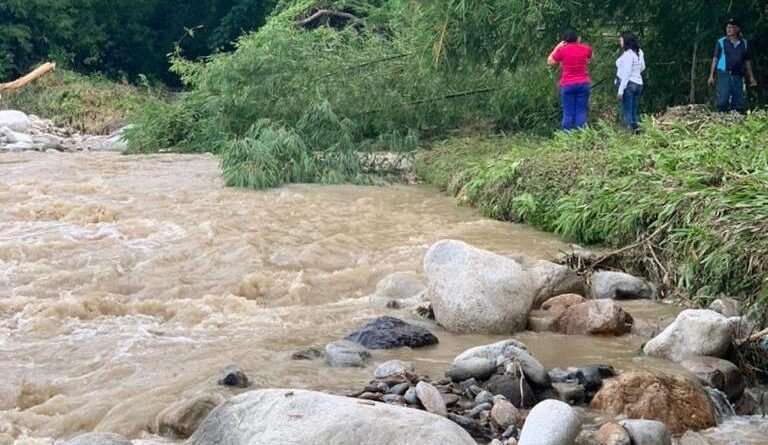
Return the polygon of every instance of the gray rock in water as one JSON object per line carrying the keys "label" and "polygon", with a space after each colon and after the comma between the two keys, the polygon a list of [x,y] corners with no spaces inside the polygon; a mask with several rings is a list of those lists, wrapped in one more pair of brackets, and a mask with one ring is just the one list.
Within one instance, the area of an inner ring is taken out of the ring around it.
{"label": "gray rock in water", "polygon": [[416,388],[412,386],[405,392],[404,397],[407,403],[412,405],[416,405],[419,404],[419,399],[417,395]]}
{"label": "gray rock in water", "polygon": [[95,432],[93,433],[89,433],[78,436],[64,443],[64,445],[131,445],[132,442],[117,434],[107,433]]}
{"label": "gray rock in water", "polygon": [[375,369],[374,374],[375,379],[384,379],[388,377],[396,375],[403,374],[414,371],[414,366],[410,363],[403,362],[399,360],[391,360],[381,364]]}
{"label": "gray rock in water", "polygon": [[466,360],[479,358],[483,358],[489,360],[495,360],[497,365],[502,363],[507,360],[515,360],[519,363],[521,368],[527,379],[536,384],[545,387],[550,385],[549,376],[542,364],[527,352],[527,348],[520,343],[514,340],[506,340],[488,345],[480,346],[468,349],[454,359],[453,365]]}
{"label": "gray rock in water", "polygon": [[720,314],[710,310],[695,310],[689,309],[680,313],[675,321],[657,336],[650,340],[644,347],[644,351],[647,355],[665,358],[676,362],[680,362],[688,358],[696,356],[705,356],[722,357],[730,348],[733,332],[729,319]]}
{"label": "gray rock in water", "polygon": [[345,340],[353,341],[370,349],[389,349],[403,347],[416,348],[436,344],[440,341],[430,331],[423,327],[408,323],[395,317],[383,316],[371,321],[356,331],[345,337]]}
{"label": "gray rock in water", "polygon": [[442,240],[431,246],[424,259],[423,268],[428,282],[427,295],[438,323],[453,332],[510,333],[522,331],[526,328],[530,310],[566,286],[561,285],[573,272],[567,267],[545,262],[529,263],[534,270],[528,270],[519,261],[476,248],[464,242],[452,240]]}
{"label": "gray rock in water", "polygon": [[562,402],[549,399],[537,404],[530,412],[521,431],[519,445],[571,445],[578,435],[581,425],[581,421],[575,411],[568,405]]}
{"label": "gray rock in water", "polygon": [[468,417],[473,418],[477,417],[481,412],[486,411],[490,411],[492,408],[492,403],[488,402],[484,402],[478,404],[468,412],[466,414]]}
{"label": "gray rock in water", "polygon": [[609,271],[600,271],[592,275],[591,284],[591,293],[594,298],[599,299],[652,299],[656,298],[656,291],[651,284],[640,278],[625,273]]}
{"label": "gray rock in water", "polygon": [[692,431],[687,431],[678,441],[679,445],[710,445],[710,442],[704,438],[701,434]]}
{"label": "gray rock in water", "polygon": [[0,127],[7,127],[14,131],[21,132],[26,132],[30,130],[32,125],[32,120],[23,112],[16,110],[0,110]]}
{"label": "gray rock in water", "polygon": [[336,445],[368,444],[387,445],[475,445],[475,441],[459,426],[446,419],[427,412],[374,402],[361,403],[356,399],[303,390],[268,389],[249,392],[236,397],[215,409],[205,420],[186,444],[191,445],[302,445],[313,444]]}
{"label": "gray rock in water", "polygon": [[429,412],[442,416],[447,416],[447,411],[446,404],[440,392],[432,385],[426,382],[422,381],[416,385],[416,394],[424,408]]}
{"label": "gray rock in water", "polygon": [[221,378],[218,380],[218,384],[226,386],[236,387],[241,388],[245,388],[249,386],[249,380],[247,376],[240,368],[235,365],[230,365],[223,370]]}
{"label": "gray rock in water", "polygon": [[156,430],[162,435],[174,439],[183,439],[192,435],[206,416],[217,406],[226,400],[222,395],[214,393],[204,393],[190,399],[180,401],[170,406],[164,410],[158,415]]}
{"label": "gray rock in water", "polygon": [[327,363],[333,367],[365,367],[371,355],[369,351],[364,347],[355,342],[344,340],[340,340],[329,343],[325,346],[325,356]]}
{"label": "gray rock in water", "polygon": [[596,438],[600,445],[631,445],[631,438],[627,430],[617,423],[611,422],[605,422],[596,433]]}
{"label": "gray rock in water", "polygon": [[453,363],[446,375],[453,380],[458,382],[474,378],[480,380],[485,380],[491,376],[496,370],[496,360],[483,357],[473,357]]}
{"label": "gray rock in water", "polygon": [[671,445],[671,434],[666,425],[661,422],[652,420],[633,419],[620,421],[619,424],[627,430],[632,440],[632,445]]}

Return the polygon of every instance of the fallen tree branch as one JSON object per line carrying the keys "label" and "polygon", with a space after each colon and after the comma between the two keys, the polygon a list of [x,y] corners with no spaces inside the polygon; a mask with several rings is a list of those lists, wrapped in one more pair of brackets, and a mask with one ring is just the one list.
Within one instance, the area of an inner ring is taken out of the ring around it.
{"label": "fallen tree branch", "polygon": [[10,82],[0,84],[0,91],[18,89],[38,78],[46,74],[51,71],[55,70],[55,63],[46,62],[42,65],[31,72],[27,74],[22,77]]}
{"label": "fallen tree branch", "polygon": [[766,328],[761,331],[751,335],[750,336],[736,341],[737,346],[741,346],[747,343],[750,343],[759,340],[763,337],[768,336],[768,328]]}
{"label": "fallen tree branch", "polygon": [[669,221],[657,229],[650,235],[620,249],[613,251],[601,256],[591,265],[591,269],[593,269],[600,264],[609,258],[641,246],[651,241],[659,234],[664,230],[670,226],[672,222]]}
{"label": "fallen tree branch", "polygon": [[304,19],[295,22],[295,25],[300,27],[305,26],[321,17],[333,16],[347,19],[352,21],[356,23],[365,23],[362,19],[349,13],[324,9],[321,9]]}

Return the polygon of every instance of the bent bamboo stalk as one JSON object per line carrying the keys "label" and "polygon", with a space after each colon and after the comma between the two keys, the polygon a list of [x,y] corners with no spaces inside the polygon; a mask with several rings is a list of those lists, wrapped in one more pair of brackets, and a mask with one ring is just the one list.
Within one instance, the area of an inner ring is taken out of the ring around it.
{"label": "bent bamboo stalk", "polygon": [[0,83],[0,91],[16,89],[20,88],[38,78],[46,74],[51,71],[55,70],[55,63],[47,62],[42,65],[31,72],[13,81],[5,83]]}

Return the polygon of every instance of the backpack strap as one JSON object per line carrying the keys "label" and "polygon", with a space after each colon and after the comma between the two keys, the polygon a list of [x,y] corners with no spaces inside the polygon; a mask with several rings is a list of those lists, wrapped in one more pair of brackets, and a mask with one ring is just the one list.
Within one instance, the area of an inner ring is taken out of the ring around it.
{"label": "backpack strap", "polygon": [[721,51],[720,56],[718,60],[717,67],[718,71],[725,72],[726,68],[725,43],[726,37],[721,37],[718,41],[719,46]]}

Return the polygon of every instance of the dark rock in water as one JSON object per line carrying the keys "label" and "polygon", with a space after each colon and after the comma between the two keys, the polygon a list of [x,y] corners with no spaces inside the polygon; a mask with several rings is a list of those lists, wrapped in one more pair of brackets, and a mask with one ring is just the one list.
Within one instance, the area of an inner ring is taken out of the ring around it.
{"label": "dark rock in water", "polygon": [[589,391],[593,391],[598,389],[602,386],[602,382],[603,378],[598,367],[594,366],[590,366],[581,368],[577,371],[576,376],[579,382],[585,389]]}
{"label": "dark rock in water", "polygon": [[470,388],[474,386],[478,387],[479,383],[478,382],[475,378],[470,378],[459,383],[459,388],[466,393],[468,392]]}
{"label": "dark rock in water", "polygon": [[396,394],[387,394],[383,396],[382,396],[381,400],[386,403],[393,403],[397,401],[397,400],[401,398],[401,396]]}
{"label": "dark rock in water", "polygon": [[388,392],[390,388],[389,387],[386,383],[378,381],[373,381],[375,382],[370,383],[365,387],[365,391],[368,392]]}
{"label": "dark rock in water", "polygon": [[132,443],[121,436],[110,433],[102,433],[89,433],[81,435],[67,441],[64,445],[131,445]]}
{"label": "dark rock in water", "polygon": [[752,387],[745,390],[741,398],[737,402],[734,407],[735,411],[737,415],[768,415],[768,389],[759,387]]}
{"label": "dark rock in water", "polygon": [[488,402],[484,402],[479,404],[473,408],[473,409],[466,413],[467,417],[473,418],[478,416],[481,412],[486,411],[488,411],[492,409],[492,404]]}
{"label": "dark rock in water", "polygon": [[231,365],[226,367],[222,373],[222,377],[218,380],[218,384],[226,386],[236,387],[241,388],[245,388],[249,386],[249,380],[246,374],[235,365]]}
{"label": "dark rock in water", "polygon": [[502,395],[513,404],[516,408],[532,408],[537,402],[536,396],[526,379],[522,381],[522,389],[523,394],[521,394],[521,378],[506,374],[496,374],[490,378],[486,385],[487,390],[496,395]]}
{"label": "dark rock in water", "polygon": [[465,430],[472,436],[476,438],[482,439],[486,441],[490,439],[489,435],[470,417],[458,415],[454,413],[448,413],[447,418],[461,427]]}
{"label": "dark rock in water", "polygon": [[370,349],[387,349],[403,347],[407,347],[416,348],[436,344],[438,343],[438,338],[425,328],[411,324],[396,318],[387,316],[383,316],[375,319],[365,325],[348,336],[344,339],[356,342]]}
{"label": "dark rock in water", "polygon": [[323,356],[323,352],[317,348],[312,347],[300,350],[293,353],[291,357],[294,360],[312,360],[321,358]]}
{"label": "dark rock in water", "polygon": [[417,395],[416,388],[412,386],[408,389],[404,395],[405,400],[408,404],[415,405],[420,404],[419,399]]}
{"label": "dark rock in water", "polygon": [[509,426],[502,435],[502,439],[507,440],[511,438],[513,438],[517,439],[519,436],[519,430],[516,425]]}
{"label": "dark rock in water", "polygon": [[388,393],[389,394],[404,395],[411,386],[411,384],[407,382],[399,384],[393,386],[387,391]]}
{"label": "dark rock in water", "polygon": [[573,377],[568,371],[558,368],[554,368],[548,372],[550,379],[552,383],[568,383],[577,382],[578,380]]}
{"label": "dark rock in water", "polygon": [[491,392],[483,390],[483,391],[476,395],[474,399],[475,404],[490,403],[493,401],[494,396]]}

